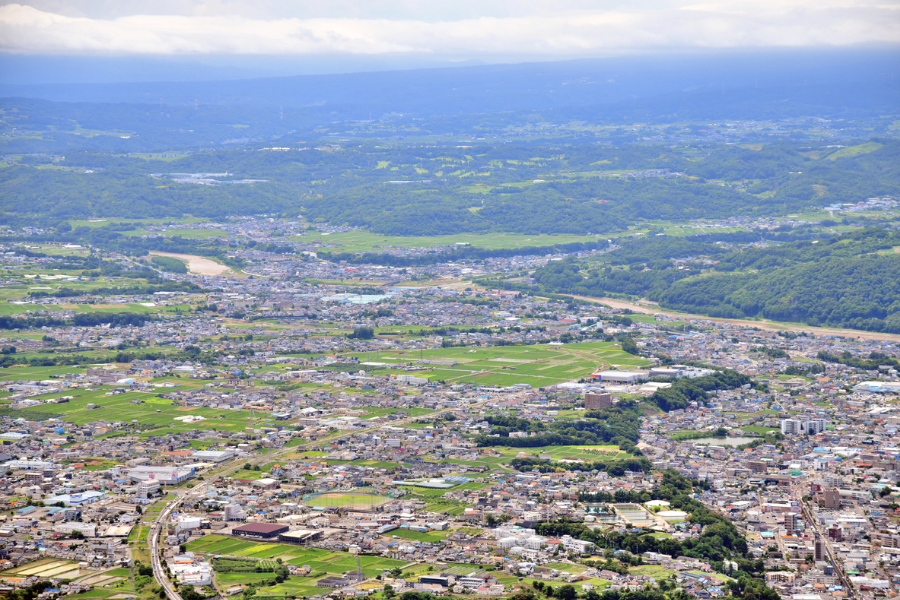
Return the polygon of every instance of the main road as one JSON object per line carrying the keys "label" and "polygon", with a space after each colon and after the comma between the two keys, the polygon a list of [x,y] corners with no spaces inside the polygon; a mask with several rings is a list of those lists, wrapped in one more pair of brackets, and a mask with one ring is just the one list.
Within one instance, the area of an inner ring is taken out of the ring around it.
{"label": "main road", "polygon": [[[167,523],[175,509],[187,501],[199,499],[205,491],[205,486],[196,486],[191,489],[179,489],[174,491],[175,496],[160,513],[153,524],[149,537],[150,554],[154,577],[165,592],[168,600],[183,600],[163,569],[161,538]],[[309,442],[252,458],[248,461],[244,459],[234,459],[210,474],[219,477],[226,476],[240,469],[248,462],[253,465],[269,462],[278,457],[303,450],[309,447],[357,434],[378,430],[386,426],[402,425],[424,417],[430,418],[455,410],[455,408],[447,408],[430,414],[410,417],[387,424],[381,424],[358,430],[353,430],[321,440]],[[465,406],[468,411],[480,407],[490,400],[486,400]]]}
{"label": "main road", "polygon": [[850,600],[859,600],[859,597],[854,587],[850,581],[844,569],[842,564],[837,561],[837,558],[832,546],[831,540],[827,535],[823,535],[818,521],[814,517],[806,501],[802,500],[802,496],[800,496],[800,505],[805,522],[809,524],[813,529],[815,533],[821,540],[826,553],[835,571],[839,576],[847,594]]}

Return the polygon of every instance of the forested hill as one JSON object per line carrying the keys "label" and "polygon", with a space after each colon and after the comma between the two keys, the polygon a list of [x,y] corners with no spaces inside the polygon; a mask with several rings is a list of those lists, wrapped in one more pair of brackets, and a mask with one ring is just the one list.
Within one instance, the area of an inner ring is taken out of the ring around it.
{"label": "forested hill", "polygon": [[[775,320],[894,333],[900,332],[900,233],[876,228],[840,236],[734,251],[711,245],[698,245],[691,255],[686,254],[686,245],[679,240],[655,241],[650,245],[637,242],[612,254],[611,261],[630,266],[584,264],[572,260],[560,261],[538,269],[533,276],[539,288],[551,292],[596,296],[623,294],[647,297],[664,307],[717,317],[759,317]],[[699,261],[704,258],[717,260],[710,270]]]}
{"label": "forested hill", "polygon": [[[812,144],[786,141],[750,147],[722,146],[675,147],[626,143],[601,147],[592,142],[566,145],[548,143],[388,145],[375,143],[293,147],[288,151],[273,151],[265,146],[200,152],[161,157],[72,151],[63,156],[37,155],[10,157],[0,165],[0,208],[18,218],[55,225],[60,219],[194,216],[220,218],[227,215],[273,213],[367,228],[387,235],[423,235],[494,231],[526,233],[606,234],[646,221],[768,216],[883,195],[900,196],[900,140],[878,139],[838,150],[823,141]],[[176,180],[174,173],[227,173],[219,185],[198,185]],[[256,181],[237,185],[230,180],[245,178]]]}

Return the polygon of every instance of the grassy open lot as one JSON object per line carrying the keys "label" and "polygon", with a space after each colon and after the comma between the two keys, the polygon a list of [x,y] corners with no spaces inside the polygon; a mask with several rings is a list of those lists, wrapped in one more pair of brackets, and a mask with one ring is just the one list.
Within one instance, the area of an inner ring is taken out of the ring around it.
{"label": "grassy open lot", "polygon": [[437,542],[446,538],[452,531],[440,531],[420,532],[407,529],[398,529],[388,533],[388,535],[393,537],[419,541]]}
{"label": "grassy open lot", "polygon": [[401,409],[393,408],[366,408],[367,413],[364,418],[367,419],[378,417],[388,416],[401,411],[405,412],[409,416],[413,417],[424,416],[433,413],[433,410],[429,409],[414,407]]}
{"label": "grassy open lot", "polygon": [[653,577],[659,580],[666,579],[675,572],[657,565],[642,565],[635,567],[630,567],[629,572],[637,575],[641,575]]}
{"label": "grassy open lot", "polygon": [[305,500],[304,503],[308,506],[341,507],[355,505],[377,505],[392,501],[390,497],[369,494],[355,493],[328,493]]}

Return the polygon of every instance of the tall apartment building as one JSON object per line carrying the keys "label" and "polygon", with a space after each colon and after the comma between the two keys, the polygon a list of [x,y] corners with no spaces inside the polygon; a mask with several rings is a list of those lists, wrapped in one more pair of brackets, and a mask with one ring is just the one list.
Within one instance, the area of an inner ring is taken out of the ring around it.
{"label": "tall apartment building", "polygon": [[798,419],[788,419],[782,420],[780,425],[782,434],[786,435],[797,434],[818,434],[825,430],[828,423],[826,419],[802,417]]}
{"label": "tall apartment building", "polygon": [[794,535],[794,533],[800,529],[800,515],[797,513],[790,512],[784,514],[784,525],[787,535]]}
{"label": "tall apartment building", "polygon": [[612,402],[611,395],[607,393],[586,393],[584,397],[585,407],[587,410],[600,409],[611,406]]}

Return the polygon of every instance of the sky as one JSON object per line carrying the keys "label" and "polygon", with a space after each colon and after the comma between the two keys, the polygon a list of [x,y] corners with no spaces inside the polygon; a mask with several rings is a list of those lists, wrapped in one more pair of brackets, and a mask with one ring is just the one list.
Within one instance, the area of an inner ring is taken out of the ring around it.
{"label": "sky", "polygon": [[0,55],[200,57],[222,55],[238,56],[347,57],[425,57],[447,61],[501,62],[539,58],[548,60],[636,53],[761,48],[851,47],[863,45],[895,45],[900,43],[900,0],[550,0],[25,0],[0,2]]}

